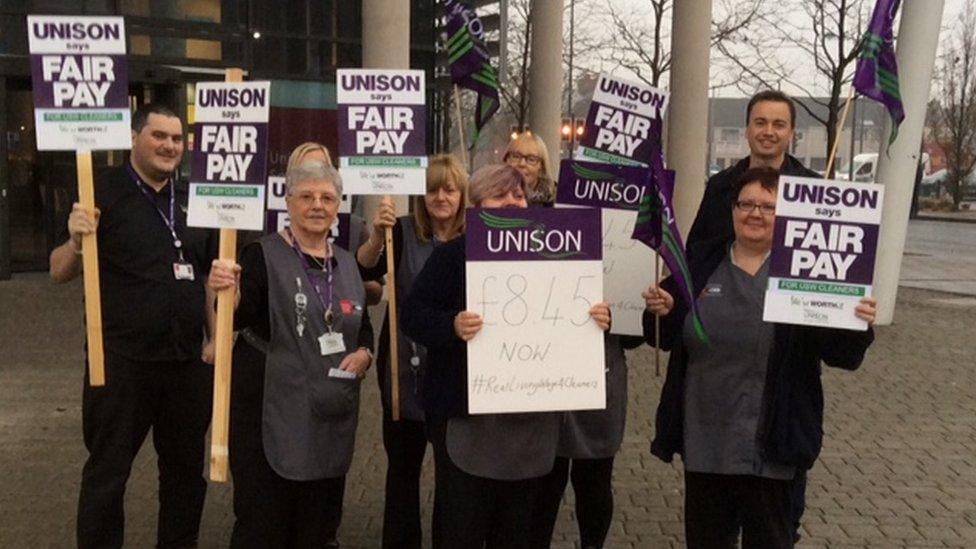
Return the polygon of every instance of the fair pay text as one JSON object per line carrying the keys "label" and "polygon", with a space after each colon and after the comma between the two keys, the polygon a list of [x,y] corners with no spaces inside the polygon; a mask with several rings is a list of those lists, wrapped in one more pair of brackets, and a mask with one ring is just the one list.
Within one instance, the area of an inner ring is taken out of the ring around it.
{"label": "fair pay text", "polygon": [[206,180],[211,181],[246,181],[247,170],[257,152],[257,143],[258,131],[256,127],[244,125],[204,125],[201,129],[201,151],[206,153]]}
{"label": "fair pay text", "polygon": [[85,56],[81,57],[52,55],[42,56],[42,73],[44,82],[52,82],[53,98],[55,107],[104,107],[106,100],[106,95],[115,79],[113,59],[109,56]]}
{"label": "fair pay text", "polygon": [[350,106],[348,110],[348,129],[356,131],[356,153],[361,154],[384,155],[403,155],[404,145],[414,127],[413,111],[410,107],[402,106]]}
{"label": "fair pay text", "polygon": [[595,117],[595,125],[599,128],[594,145],[598,148],[629,157],[633,157],[636,150],[648,137],[651,125],[650,120],[641,116],[607,106],[599,105]]}
{"label": "fair pay text", "polygon": [[784,243],[787,248],[793,248],[789,275],[813,278],[826,278],[832,280],[846,280],[848,270],[863,250],[864,229],[856,225],[830,224],[827,230],[822,223],[795,219],[791,219],[786,222]]}

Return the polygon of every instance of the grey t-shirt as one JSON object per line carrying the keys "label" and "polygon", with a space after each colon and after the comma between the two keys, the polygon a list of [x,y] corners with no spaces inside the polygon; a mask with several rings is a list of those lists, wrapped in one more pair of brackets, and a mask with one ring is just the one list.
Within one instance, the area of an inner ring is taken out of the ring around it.
{"label": "grey t-shirt", "polygon": [[708,345],[699,341],[692,328],[690,314],[685,323],[683,335],[689,358],[687,372],[684,411],[684,463],[686,470],[693,472],[736,475],[750,475],[776,479],[792,479],[795,471],[793,467],[762,461],[757,434],[761,418],[767,363],[773,339],[773,325],[762,320],[764,294],[768,278],[768,259],[753,277],[733,264],[730,255],[719,266],[709,279],[705,289],[698,301],[700,314],[710,341]]}

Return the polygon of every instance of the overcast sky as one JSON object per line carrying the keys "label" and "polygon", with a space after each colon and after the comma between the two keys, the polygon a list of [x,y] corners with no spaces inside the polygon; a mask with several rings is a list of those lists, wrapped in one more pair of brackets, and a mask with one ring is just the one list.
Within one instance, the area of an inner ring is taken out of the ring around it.
{"label": "overcast sky", "polygon": [[[976,0],[944,0],[945,6],[943,17],[943,34],[950,27],[953,22],[957,20],[964,9],[966,2],[971,2]],[[647,0],[604,0],[620,8],[625,12],[631,9],[646,10]],[[736,96],[743,94],[733,88],[727,88],[718,92],[718,95],[731,96]],[[806,20],[806,15],[801,12],[797,14],[797,20],[798,24],[809,24]],[[719,83],[717,72],[713,67],[712,75],[713,85]],[[933,0],[902,0],[903,5],[907,2],[922,2],[929,3]],[[796,94],[799,90],[786,90]],[[940,46],[946,40],[940,39]],[[602,67],[606,71],[611,67]],[[594,67],[598,71],[601,67]],[[580,24],[579,19],[576,24]],[[811,76],[814,71],[810,71]],[[572,0],[566,0],[567,3]]]}

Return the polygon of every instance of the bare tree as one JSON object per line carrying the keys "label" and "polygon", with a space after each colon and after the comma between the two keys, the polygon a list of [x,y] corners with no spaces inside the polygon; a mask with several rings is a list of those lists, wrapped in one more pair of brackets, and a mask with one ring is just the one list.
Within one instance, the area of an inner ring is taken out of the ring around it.
{"label": "bare tree", "polygon": [[846,97],[844,93],[853,76],[857,58],[861,50],[860,38],[863,25],[868,19],[873,2],[862,0],[782,0],[776,13],[762,16],[762,32],[754,34],[736,33],[716,45],[726,58],[747,76],[740,84],[743,89],[753,91],[758,86],[780,89],[784,87],[801,90],[802,97],[798,104],[814,119],[824,126],[827,134],[826,157],[838,137],[837,126]]}
{"label": "bare tree", "polygon": [[933,133],[936,140],[946,153],[949,187],[955,209],[958,209],[963,197],[965,179],[976,166],[976,11],[972,4],[967,4],[962,16],[956,23],[941,58],[939,67],[940,91]]}
{"label": "bare tree", "polygon": [[532,28],[530,16],[530,0],[510,0],[508,4],[508,19],[505,23],[509,28],[507,49],[508,57],[506,65],[506,73],[501,80],[500,93],[503,110],[510,114],[519,130],[525,128],[528,122],[529,102],[528,88],[529,84],[529,66]]}
{"label": "bare tree", "polygon": [[[615,66],[627,70],[640,80],[653,87],[660,87],[671,66],[670,31],[673,0],[649,0],[640,5],[624,9],[608,1],[605,6],[605,17],[609,31],[603,43],[603,49]],[[717,0],[714,4],[711,39],[713,49],[725,41],[747,33],[750,26],[762,19],[765,13],[769,11],[768,3],[763,0]],[[717,87],[721,87],[734,84],[740,72],[722,71],[722,77]]]}

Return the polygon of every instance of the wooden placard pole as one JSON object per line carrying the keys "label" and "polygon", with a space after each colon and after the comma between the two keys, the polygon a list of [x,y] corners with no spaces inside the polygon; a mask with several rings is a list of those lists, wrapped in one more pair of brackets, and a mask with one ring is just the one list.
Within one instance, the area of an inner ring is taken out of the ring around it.
{"label": "wooden placard pole", "polygon": [[[392,421],[400,421],[400,385],[399,370],[397,300],[393,232],[391,227],[387,227],[385,231],[385,244],[387,263],[387,274],[386,283],[388,295],[388,310],[390,345],[390,368]],[[385,196],[383,201],[389,201],[391,197]]]}
{"label": "wooden placard pole", "polygon": [[[236,288],[228,288],[217,293],[217,309],[215,333],[215,355],[214,390],[211,431],[210,479],[217,482],[226,482],[228,478],[229,451],[228,446],[233,335],[233,321],[236,293]],[[236,261],[237,229],[220,229],[219,238],[219,259],[223,261]],[[239,69],[226,69],[225,74],[225,82],[243,82],[243,71]]]}
{"label": "wooden placard pole", "polygon": [[[838,148],[841,139],[842,133],[855,92],[853,84],[850,89],[849,94],[843,108],[841,117],[835,133],[835,138],[831,148],[831,152],[828,161],[824,175],[825,179],[829,179],[831,170],[833,166]],[[851,138],[853,139],[853,128]],[[854,159],[850,159],[851,163]]]}
{"label": "wooden placard pole", "polygon": [[[655,353],[655,377],[660,377],[660,348],[661,340],[660,323],[661,319],[660,315],[655,314]],[[660,284],[660,254],[655,251],[655,263],[654,267],[655,281],[655,288],[658,288]]]}
{"label": "wooden placard pole", "polygon": [[456,84],[453,89],[454,93],[455,114],[456,114],[461,152],[461,156],[462,162],[466,169],[470,170],[471,168],[468,161],[468,152],[466,146],[464,134],[464,127],[461,109],[459,88]]}
{"label": "wooden placard pole", "polygon": [[[101,386],[105,385],[103,339],[97,242],[96,233],[82,236],[83,270],[88,358],[89,382],[91,386]],[[90,151],[76,151],[79,202],[87,211],[94,212],[95,208],[92,159]]]}

